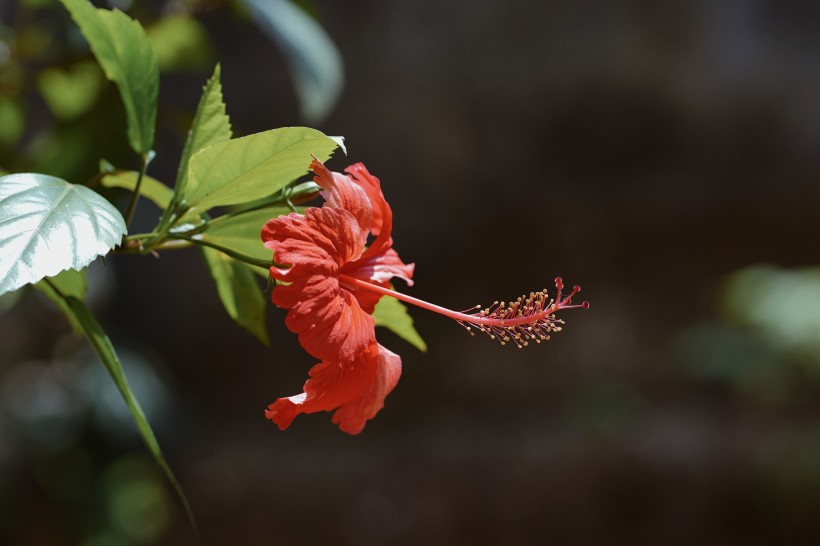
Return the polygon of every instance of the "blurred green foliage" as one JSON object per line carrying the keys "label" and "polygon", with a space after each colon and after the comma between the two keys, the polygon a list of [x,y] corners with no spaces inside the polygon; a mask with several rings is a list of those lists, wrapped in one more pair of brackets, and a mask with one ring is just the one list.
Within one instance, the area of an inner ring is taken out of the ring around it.
{"label": "blurred green foliage", "polygon": [[[0,19],[0,170],[44,172],[75,182],[84,181],[102,156],[118,165],[133,166],[134,160],[127,152],[122,128],[125,112],[112,83],[106,82],[102,71],[92,59],[86,42],[58,0],[19,0],[7,22]],[[304,9],[284,0],[273,9],[265,3],[255,3],[250,11],[241,0],[219,3],[197,0],[159,2],[96,2],[97,6],[123,9],[139,19],[156,54],[161,74],[208,74],[216,62],[211,37],[198,18],[200,12],[230,8],[234,17],[239,11],[249,24],[256,25],[282,48],[284,56],[294,75],[297,95],[306,119],[316,122],[328,114],[340,94],[342,82],[341,58],[332,42]],[[190,112],[176,111],[167,104],[160,104],[159,130],[168,129],[184,134],[184,124],[172,125],[174,120],[186,119]],[[94,134],[94,145],[88,140]]]}
{"label": "blurred green foliage", "polygon": [[729,278],[723,300],[724,313],[729,317],[756,330],[769,346],[779,353],[789,356],[802,363],[805,372],[820,379],[820,299],[820,268],[783,269],[772,266],[754,266],[738,271]]}
{"label": "blurred green foliage", "polygon": [[726,279],[719,303],[720,319],[701,323],[685,331],[679,338],[678,353],[694,375],[703,379],[714,380],[730,385],[743,395],[763,403],[779,405],[791,403],[820,386],[820,269],[816,267],[786,269],[768,265],[756,265],[739,270]]}
{"label": "blurred green foliage", "polygon": [[155,465],[139,456],[123,457],[106,468],[103,487],[106,500],[108,523],[112,532],[127,539],[126,543],[149,544],[154,543],[168,527],[171,519],[172,502],[167,494],[163,483]]}
{"label": "blurred green foliage", "polygon": [[210,40],[205,30],[197,20],[192,18],[178,15],[171,15],[158,21],[147,29],[147,36],[157,56],[161,72],[177,71],[182,72],[199,72],[211,70],[214,60],[214,55]]}
{"label": "blurred green foliage", "polygon": [[[96,169],[97,163],[102,156],[119,165],[132,165],[136,161],[128,152],[124,133],[125,111],[113,83],[108,82],[71,17],[58,0],[24,0],[15,6],[9,21],[0,21],[0,170],[11,172],[30,171],[47,173],[75,182],[85,181]],[[197,1],[166,15],[156,4],[137,2],[133,7],[145,27],[151,46],[155,49],[161,73],[183,72],[208,73],[215,63],[213,48],[207,32],[196,17]],[[167,107],[160,114],[166,120],[185,118],[188,113],[171,111]],[[171,127],[173,131],[183,132],[185,128]]]}
{"label": "blurred green foliage", "polygon": [[96,62],[89,60],[79,62],[71,66],[66,70],[56,67],[46,67],[39,74],[37,78],[37,88],[56,120],[69,121],[76,119],[89,111],[94,105],[97,100],[105,82],[102,72]]}

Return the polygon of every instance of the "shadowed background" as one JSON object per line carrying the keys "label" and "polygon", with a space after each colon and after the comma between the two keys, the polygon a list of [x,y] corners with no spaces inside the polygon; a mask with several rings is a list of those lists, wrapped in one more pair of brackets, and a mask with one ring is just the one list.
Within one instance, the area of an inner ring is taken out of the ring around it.
{"label": "shadowed background", "polygon": [[[269,308],[270,349],[263,346],[226,317],[196,250],[151,256],[112,256],[91,270],[91,304],[121,352],[130,379],[198,516],[204,544],[729,544],[814,543],[820,536],[820,335],[820,260],[814,248],[820,190],[820,7],[808,2],[744,0],[630,2],[554,1],[315,1],[306,5],[334,40],[344,60],[345,85],[337,107],[316,128],[346,137],[349,155],[328,162],[333,171],[362,160],[379,179],[394,212],[394,246],[405,261],[417,263],[412,295],[459,310],[551,286],[555,275],[580,286],[592,309],[565,313],[566,329],[546,344],[519,350],[466,334],[457,324],[418,309],[410,311],[430,350],[423,354],[385,330],[376,332],[381,343],[402,356],[404,375],[379,415],[355,438],[338,431],[327,413],[298,417],[285,433],[263,418],[263,408],[277,397],[298,393],[313,362],[283,325],[284,311]],[[0,542],[12,544],[181,544],[193,541],[183,514],[142,446],[99,364],[46,301],[29,291],[0,317]],[[1,39],[16,35],[14,54],[0,55],[0,88],[26,117],[17,134],[0,134],[0,169],[34,169],[80,181],[93,177],[100,156],[128,166],[123,116],[114,87],[104,85],[93,111],[57,123],[34,83],[44,63],[70,63],[54,44],[72,41],[67,13],[53,2],[0,0]],[[236,9],[217,1],[191,4],[211,51],[185,70],[167,71],[161,80],[158,155],[150,174],[170,184],[202,84],[217,60],[221,62],[225,99],[237,136],[303,122],[282,53]],[[148,25],[170,7],[163,2],[137,2],[130,12]],[[149,230],[159,212],[143,201],[136,224]],[[0,120],[16,119],[0,101]]]}

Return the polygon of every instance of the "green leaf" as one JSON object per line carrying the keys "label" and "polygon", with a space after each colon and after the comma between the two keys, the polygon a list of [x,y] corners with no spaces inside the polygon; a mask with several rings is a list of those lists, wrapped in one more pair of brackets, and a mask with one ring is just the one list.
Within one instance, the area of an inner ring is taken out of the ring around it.
{"label": "green leaf", "polygon": [[181,201],[187,189],[189,164],[191,156],[209,146],[229,141],[232,135],[230,120],[226,113],[220,80],[221,72],[221,66],[217,64],[211,77],[206,83],[190,130],[183,150],[179,165],[174,193],[175,202]]}
{"label": "green leaf", "polygon": [[412,317],[408,314],[404,304],[392,297],[385,296],[380,299],[376,306],[373,314],[377,326],[386,327],[397,335],[423,352],[427,351],[426,344],[414,327]]}
{"label": "green leaf", "polygon": [[202,248],[204,257],[217,288],[218,295],[230,317],[238,324],[252,334],[264,344],[269,344],[266,326],[266,314],[267,302],[265,296],[249,266],[235,260],[216,250],[209,248]]}
{"label": "green leaf", "polygon": [[192,208],[204,211],[216,206],[234,205],[262,198],[272,194],[297,178],[306,173],[314,155],[321,161],[327,160],[338,145],[336,141],[316,130],[302,127],[290,127],[271,130],[211,146],[192,156],[188,168],[188,187],[185,191],[185,199]]}
{"label": "green leaf", "polygon": [[[161,182],[149,176],[144,175],[140,187],[140,195],[148,199],[157,205],[160,209],[164,209],[170,204],[173,194],[172,190]],[[106,174],[101,180],[101,184],[105,187],[110,188],[114,187],[126,189],[132,191],[136,188],[136,183],[140,173],[133,171],[119,171],[110,174]]]}
{"label": "green leaf", "polygon": [[290,209],[283,207],[272,207],[249,212],[233,217],[222,219],[218,218],[210,223],[209,228],[200,236],[203,240],[257,259],[270,261],[272,257],[272,251],[263,246],[260,235],[262,227],[268,220],[290,212]]}
{"label": "green leaf", "polygon": [[112,11],[94,8],[87,0],[61,0],[84,35],[108,79],[117,84],[124,104],[128,121],[128,134],[130,146],[138,153],[144,155],[151,151],[154,141],[159,80],[159,69],[156,55],[141,25],[120,11]]}
{"label": "green leaf", "polygon": [[264,33],[278,44],[286,59],[293,79],[299,101],[301,113],[305,120],[312,124],[322,121],[335,105],[343,86],[343,69],[341,56],[331,39],[317,22],[290,0],[244,0],[254,21]]}
{"label": "green leaf", "polygon": [[62,294],[68,312],[80,326],[92,347],[108,371],[121,394],[133,418],[139,432],[145,444],[157,463],[162,469],[178,495],[191,522],[196,531],[196,523],[188,501],[182,489],[164,457],[153,431],[138,401],[134,395],[129,385],[121,362],[111,342],[100,326],[81,300],[73,296]]}
{"label": "green leaf", "polygon": [[14,290],[28,283],[34,283],[47,276],[53,276],[66,269],[81,270],[100,255],[105,255],[118,244],[127,231],[122,215],[107,200],[88,188],[70,184],[62,179],[42,174],[22,173],[0,177],[0,250],[0,294]]}
{"label": "green leaf", "polygon": [[42,280],[34,286],[57,306],[67,318],[75,334],[79,335],[83,334],[83,327],[76,319],[63,296],[72,296],[84,302],[87,290],[87,283],[85,275],[85,270],[81,271],[70,269],[57,274],[59,275]]}

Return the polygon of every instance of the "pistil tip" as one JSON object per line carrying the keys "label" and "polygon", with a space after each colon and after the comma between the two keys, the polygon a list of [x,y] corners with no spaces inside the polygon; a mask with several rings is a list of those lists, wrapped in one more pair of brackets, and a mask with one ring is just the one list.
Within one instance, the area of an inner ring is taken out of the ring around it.
{"label": "pistil tip", "polygon": [[555,277],[557,293],[554,299],[549,297],[546,290],[526,294],[510,302],[494,302],[492,305],[470,314],[462,314],[462,318],[456,320],[470,332],[472,325],[492,339],[498,341],[503,345],[511,341],[519,348],[527,346],[530,341],[539,342],[549,340],[551,333],[556,333],[562,330],[563,321],[553,315],[558,311],[575,308],[589,309],[589,303],[585,301],[581,304],[573,305],[570,299],[582,289],[576,284],[568,295],[561,294],[564,287],[562,277]]}

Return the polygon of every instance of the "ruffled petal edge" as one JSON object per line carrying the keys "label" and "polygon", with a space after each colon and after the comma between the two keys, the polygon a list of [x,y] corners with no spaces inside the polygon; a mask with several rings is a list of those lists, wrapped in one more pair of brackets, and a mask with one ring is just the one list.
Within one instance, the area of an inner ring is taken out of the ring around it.
{"label": "ruffled petal edge", "polygon": [[265,410],[265,417],[276,423],[280,430],[287,429],[297,415],[336,410],[331,420],[344,432],[355,435],[361,432],[367,421],[371,419],[383,408],[385,398],[395,387],[401,375],[401,358],[376,342],[349,363],[324,361],[314,366],[309,373],[311,377],[305,384],[303,393],[289,397],[278,399]]}

